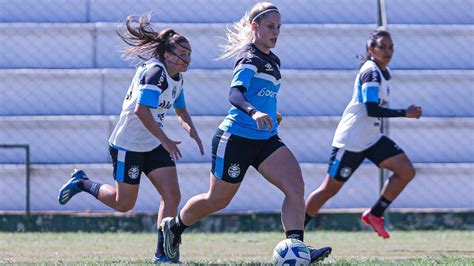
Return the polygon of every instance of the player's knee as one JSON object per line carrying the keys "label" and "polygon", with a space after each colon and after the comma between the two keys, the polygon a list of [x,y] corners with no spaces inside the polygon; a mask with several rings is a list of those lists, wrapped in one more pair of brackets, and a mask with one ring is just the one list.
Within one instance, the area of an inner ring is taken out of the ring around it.
{"label": "player's knee", "polygon": [[416,171],[412,164],[407,164],[395,170],[394,173],[405,182],[409,182],[415,177],[416,173]]}
{"label": "player's knee", "polygon": [[161,200],[168,206],[175,208],[177,208],[181,200],[181,196],[180,191],[176,191],[178,192],[162,194],[161,196]]}
{"label": "player's knee", "polygon": [[414,165],[410,165],[404,172],[404,177],[407,181],[411,181],[415,176],[416,175],[416,171],[414,167],[412,166]]}
{"label": "player's knee", "polygon": [[135,203],[133,202],[119,202],[115,208],[116,211],[122,212],[126,212],[134,208]]}
{"label": "player's knee", "polygon": [[288,197],[293,198],[299,198],[304,197],[304,182],[302,181],[300,182],[296,182],[292,184],[288,185],[283,190],[283,192],[288,199]]}
{"label": "player's knee", "polygon": [[227,197],[223,196],[212,196],[208,198],[208,205],[213,212],[226,208],[231,201],[232,198]]}

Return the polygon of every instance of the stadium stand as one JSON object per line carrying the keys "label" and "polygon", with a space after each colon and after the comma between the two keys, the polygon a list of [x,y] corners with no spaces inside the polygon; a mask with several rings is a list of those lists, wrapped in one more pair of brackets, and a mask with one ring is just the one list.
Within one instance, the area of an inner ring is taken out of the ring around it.
{"label": "stadium stand", "polygon": [[[16,1],[0,0],[0,119],[0,144],[30,144],[32,155],[32,210],[108,210],[88,197],[64,206],[56,204],[56,191],[74,167],[81,167],[104,182],[111,182],[107,140],[117,118],[123,97],[133,74],[132,64],[120,58],[121,43],[115,33],[116,26],[130,13],[137,14],[153,10],[157,30],[169,25],[189,38],[193,49],[192,69],[184,75],[187,104],[209,155],[210,138],[229,107],[227,97],[232,61],[215,61],[225,28],[256,1],[251,0],[231,1],[203,0],[191,1],[175,0],[171,6],[166,0],[22,0]],[[423,105],[425,117],[417,121],[398,119],[390,120],[390,134],[407,152],[415,163],[419,175],[392,207],[407,208],[474,208],[471,196],[474,158],[474,50],[472,46],[474,37],[473,0],[462,1],[420,0],[386,0],[387,16],[396,51],[392,64],[394,79],[391,106],[405,107],[414,102]],[[280,134],[302,164],[307,192],[319,185],[326,169],[332,136],[340,115],[350,97],[358,60],[355,56],[364,52],[364,44],[369,32],[376,28],[377,8],[376,1],[356,0],[305,0],[285,1],[274,1],[281,10],[284,23],[276,52],[282,60],[283,85],[279,96],[279,109],[285,115]],[[170,115],[167,119],[170,135],[182,140],[183,160],[178,166],[184,199],[207,190],[210,157],[200,157],[196,147]],[[246,178],[240,192],[227,210],[236,211],[278,211],[283,195],[252,170]],[[378,169],[364,164],[347,187],[325,208],[365,208],[376,199]],[[0,188],[23,190],[22,152],[0,150]],[[147,179],[143,183],[135,211],[155,211],[159,198]],[[21,201],[6,201],[10,194],[0,193],[1,210],[22,210],[24,205]],[[264,195],[273,195],[270,200],[258,204],[248,199],[257,186]],[[41,186],[38,180],[46,180],[49,186]],[[449,187],[441,185],[447,182],[453,186]],[[435,201],[430,191],[437,194]]]}

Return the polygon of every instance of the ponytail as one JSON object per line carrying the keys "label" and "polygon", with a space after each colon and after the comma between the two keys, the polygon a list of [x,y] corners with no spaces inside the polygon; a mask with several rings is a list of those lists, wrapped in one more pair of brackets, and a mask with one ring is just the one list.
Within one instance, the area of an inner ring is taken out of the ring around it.
{"label": "ponytail", "polygon": [[128,16],[124,24],[117,29],[117,33],[121,39],[131,47],[124,49],[122,57],[129,60],[133,60],[137,58],[145,61],[154,58],[158,58],[159,60],[163,60],[165,51],[171,51],[175,45],[183,42],[187,42],[187,39],[177,33],[172,29],[168,28],[161,31],[159,33],[154,30],[151,24],[151,13],[146,13],[138,17],[131,15]]}

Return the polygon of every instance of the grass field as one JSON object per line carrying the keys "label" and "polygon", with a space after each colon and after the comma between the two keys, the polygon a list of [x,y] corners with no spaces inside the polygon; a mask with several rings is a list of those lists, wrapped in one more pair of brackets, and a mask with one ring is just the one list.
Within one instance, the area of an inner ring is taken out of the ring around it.
{"label": "grass field", "polygon": [[[306,232],[305,243],[317,246],[329,245],[334,248],[333,254],[324,262],[341,265],[376,265],[380,264],[397,265],[429,265],[438,264],[461,265],[474,265],[474,232],[464,231],[430,231],[392,232],[392,238],[388,240],[383,240],[371,232],[330,232],[326,231],[316,232]],[[82,264],[114,264],[119,263],[148,264],[153,253],[156,243],[156,235],[152,233],[39,233],[0,233],[0,264],[19,263],[35,263],[49,264],[53,263]],[[273,248],[283,237],[283,233],[274,232],[270,233],[226,233],[212,234],[192,233],[184,234],[181,249],[181,257],[183,262],[187,264],[221,264],[270,263]]]}

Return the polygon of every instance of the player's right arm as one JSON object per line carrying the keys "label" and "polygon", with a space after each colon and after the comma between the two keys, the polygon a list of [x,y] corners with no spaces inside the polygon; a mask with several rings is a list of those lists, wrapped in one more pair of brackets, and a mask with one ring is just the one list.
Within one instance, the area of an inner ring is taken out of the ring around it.
{"label": "player's right arm", "polygon": [[235,86],[231,87],[229,95],[229,100],[231,104],[243,112],[249,115],[253,119],[257,122],[257,128],[260,130],[265,128],[267,125],[270,132],[273,126],[271,117],[267,114],[259,111],[248,102],[243,94],[242,90],[247,90],[242,86]]}
{"label": "player's right arm", "polygon": [[229,94],[229,102],[238,109],[243,112],[249,115],[252,119],[256,121],[258,130],[261,130],[268,126],[268,130],[271,131],[273,126],[273,122],[271,118],[268,114],[261,112],[251,105],[245,97],[244,94],[250,86],[250,82],[257,71],[257,65],[256,58],[243,58],[238,60],[233,73],[233,78],[231,84],[231,88]]}
{"label": "player's right arm", "polygon": [[149,132],[159,140],[165,149],[169,152],[172,159],[175,160],[179,160],[182,156],[180,151],[177,145],[182,142],[171,140],[159,126],[159,125],[155,120],[151,112],[150,108],[158,108],[159,98],[163,90],[167,89],[166,78],[161,67],[154,67],[145,73],[140,81],[140,88],[137,103],[135,107],[134,112]]}
{"label": "player's right arm", "polygon": [[134,112],[143,124],[148,131],[160,141],[163,146],[170,154],[170,155],[173,160],[179,160],[182,156],[180,151],[177,145],[181,143],[180,141],[174,141],[168,138],[164,131],[159,127],[154,118],[151,112],[149,107],[141,104],[137,104],[135,108]]}

